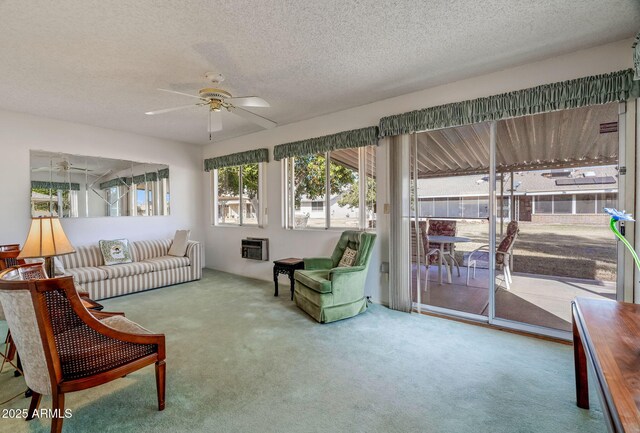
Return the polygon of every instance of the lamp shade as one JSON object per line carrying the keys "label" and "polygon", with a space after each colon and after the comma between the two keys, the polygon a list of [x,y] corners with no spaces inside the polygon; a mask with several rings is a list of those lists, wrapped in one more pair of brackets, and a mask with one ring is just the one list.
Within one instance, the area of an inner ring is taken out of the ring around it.
{"label": "lamp shade", "polygon": [[75,252],[74,248],[69,241],[57,217],[40,217],[38,218],[33,218],[29,232],[23,248],[18,257],[20,258],[51,257]]}

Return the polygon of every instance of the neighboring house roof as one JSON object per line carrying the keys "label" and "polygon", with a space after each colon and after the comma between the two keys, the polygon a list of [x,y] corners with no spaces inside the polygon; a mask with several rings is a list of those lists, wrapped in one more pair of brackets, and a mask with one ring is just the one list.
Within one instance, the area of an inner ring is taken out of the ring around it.
{"label": "neighboring house roof", "polygon": [[[514,195],[556,193],[600,191],[617,192],[618,186],[618,173],[615,166],[602,166],[600,167],[589,167],[560,170],[550,170],[517,172],[513,173]],[[418,179],[418,196],[423,198],[432,197],[446,197],[488,195],[489,191],[488,175],[477,175]],[[505,173],[504,194],[507,195],[511,193],[511,173]],[[497,193],[499,194],[500,190],[498,182]]]}

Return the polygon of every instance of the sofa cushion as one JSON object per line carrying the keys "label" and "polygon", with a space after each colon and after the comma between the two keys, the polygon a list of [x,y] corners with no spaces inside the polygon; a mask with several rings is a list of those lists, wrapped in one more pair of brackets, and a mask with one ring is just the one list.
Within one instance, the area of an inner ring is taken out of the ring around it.
{"label": "sofa cushion", "polygon": [[134,261],[142,261],[147,259],[166,256],[173,241],[169,239],[161,240],[138,241],[132,242],[133,249],[135,250],[133,257]]}
{"label": "sofa cushion", "polygon": [[295,280],[319,293],[330,293],[332,290],[332,286],[331,282],[328,278],[330,270],[297,270],[294,275]]}
{"label": "sofa cushion", "polygon": [[97,267],[79,267],[75,268],[67,268],[66,274],[74,277],[74,281],[76,284],[80,284],[104,280],[108,278],[107,273],[103,270]]}
{"label": "sofa cushion", "polygon": [[190,230],[177,230],[170,248],[167,255],[179,257],[185,257],[190,234]]}
{"label": "sofa cushion", "polygon": [[120,264],[116,265],[102,266],[99,268],[105,271],[109,278],[111,279],[130,276],[137,275],[154,271],[153,265],[149,263],[143,262],[133,262],[135,263]]}
{"label": "sofa cushion", "polygon": [[190,262],[188,257],[162,256],[164,257],[158,257],[146,259],[144,262],[152,265],[154,271],[159,271],[189,266]]}
{"label": "sofa cushion", "polygon": [[76,247],[76,252],[69,254],[60,256],[64,269],[74,268],[95,267],[104,265],[103,257],[98,245],[86,246]]}

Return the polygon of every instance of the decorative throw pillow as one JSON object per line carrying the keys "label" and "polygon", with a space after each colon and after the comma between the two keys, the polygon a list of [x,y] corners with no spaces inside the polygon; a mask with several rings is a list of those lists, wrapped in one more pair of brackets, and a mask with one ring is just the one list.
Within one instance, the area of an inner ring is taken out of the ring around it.
{"label": "decorative throw pillow", "polygon": [[338,267],[352,267],[354,264],[356,259],[357,251],[348,247],[346,247],[342,257],[338,265]]}
{"label": "decorative throw pillow", "polygon": [[170,248],[168,252],[168,255],[180,257],[184,257],[186,253],[187,248],[190,235],[190,230],[177,230]]}
{"label": "decorative throw pillow", "polygon": [[104,262],[106,266],[126,263],[132,263],[132,257],[129,247],[129,243],[127,239],[118,239],[116,240],[100,240],[99,243],[100,250],[103,256]]}

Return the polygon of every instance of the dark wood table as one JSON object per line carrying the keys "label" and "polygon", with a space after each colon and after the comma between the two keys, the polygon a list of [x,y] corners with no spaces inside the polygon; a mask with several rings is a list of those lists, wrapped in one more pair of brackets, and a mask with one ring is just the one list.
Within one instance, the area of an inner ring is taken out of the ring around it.
{"label": "dark wood table", "polygon": [[287,258],[274,261],[273,274],[274,281],[275,287],[275,291],[274,296],[278,296],[278,275],[282,273],[288,275],[290,280],[291,300],[293,300],[294,288],[294,271],[300,269],[304,269],[304,261],[299,258]]}
{"label": "dark wood table", "polygon": [[595,386],[598,391],[603,408],[603,414],[610,432],[640,432],[640,305],[613,301],[582,298],[577,298],[572,305],[577,405],[582,408],[589,409],[589,399],[587,365],[592,368],[595,376]]}

